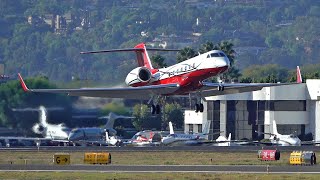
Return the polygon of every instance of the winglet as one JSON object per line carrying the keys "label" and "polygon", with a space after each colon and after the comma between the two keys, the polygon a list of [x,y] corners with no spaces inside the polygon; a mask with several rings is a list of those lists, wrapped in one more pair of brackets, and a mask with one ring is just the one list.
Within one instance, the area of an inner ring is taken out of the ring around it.
{"label": "winglet", "polygon": [[299,66],[297,66],[296,74],[297,78],[297,83],[302,83],[302,78]]}
{"label": "winglet", "polygon": [[25,92],[28,92],[29,90],[24,81],[21,75],[20,74],[19,72],[18,75],[18,76],[22,87]]}

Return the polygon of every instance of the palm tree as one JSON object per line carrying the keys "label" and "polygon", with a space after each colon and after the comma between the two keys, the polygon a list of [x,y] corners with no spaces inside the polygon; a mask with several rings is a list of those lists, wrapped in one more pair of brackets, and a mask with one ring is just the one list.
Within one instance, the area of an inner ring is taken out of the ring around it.
{"label": "palm tree", "polygon": [[219,50],[221,50],[226,54],[230,61],[230,67],[227,73],[225,74],[224,78],[229,79],[238,79],[241,75],[238,68],[234,67],[235,51],[233,49],[233,44],[231,42],[227,41],[223,41],[219,43],[214,47],[214,49]]}
{"label": "palm tree", "polygon": [[209,42],[207,42],[204,44],[202,44],[199,50],[199,51],[201,54],[205,53],[214,49],[215,47],[213,43],[208,41]]}
{"label": "palm tree", "polygon": [[157,55],[152,56],[151,59],[152,62],[154,66],[154,68],[162,68],[167,66],[168,65],[164,62],[165,60],[166,59],[162,56],[157,54]]}
{"label": "palm tree", "polygon": [[197,56],[197,54],[195,50],[190,47],[186,47],[182,49],[178,52],[177,59],[177,63],[184,61],[193,57]]}
{"label": "palm tree", "polygon": [[231,67],[233,66],[234,62],[235,55],[234,57],[235,51],[233,50],[233,46],[234,46],[231,42],[227,41],[223,41],[219,43],[214,47],[214,49],[219,50],[221,50],[226,54],[230,61]]}

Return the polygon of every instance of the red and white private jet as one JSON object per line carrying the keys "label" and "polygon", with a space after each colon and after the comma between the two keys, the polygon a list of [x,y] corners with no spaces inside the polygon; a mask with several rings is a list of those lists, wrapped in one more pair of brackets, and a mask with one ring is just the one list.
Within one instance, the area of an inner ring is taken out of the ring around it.
{"label": "red and white private jet", "polygon": [[[157,103],[159,98],[163,96],[180,95],[187,95],[198,98],[195,106],[196,112],[203,112],[203,105],[200,100],[205,98],[203,97],[218,95],[246,92],[259,90],[265,87],[285,85],[289,83],[226,83],[220,82],[216,83],[204,82],[204,80],[210,77],[217,76],[227,71],[230,66],[230,61],[223,51],[219,50],[212,50],[174,65],[168,67],[157,69],[153,68],[147,50],[173,51],[172,50],[148,48],[147,49],[144,43],[140,43],[133,48],[123,49],[102,50],[98,51],[81,52],[81,54],[101,53],[112,52],[123,52],[132,51],[136,53],[137,57],[138,67],[132,70],[127,76],[125,80],[126,84],[131,87],[119,88],[91,88],[69,89],[29,89],[20,74],[18,74],[20,81],[24,91],[29,92],[60,93],[65,93],[72,96],[104,97],[113,98],[139,99],[148,100],[151,105],[152,114],[160,112],[160,107]],[[301,83],[300,70],[297,74],[297,82]]]}

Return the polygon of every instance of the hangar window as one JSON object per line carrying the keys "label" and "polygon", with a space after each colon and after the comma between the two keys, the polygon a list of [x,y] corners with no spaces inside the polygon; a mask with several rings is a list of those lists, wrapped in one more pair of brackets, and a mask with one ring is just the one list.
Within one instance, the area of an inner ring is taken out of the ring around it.
{"label": "hangar window", "polygon": [[202,133],[202,124],[198,124],[198,133]]}
{"label": "hangar window", "polygon": [[273,101],[269,101],[268,104],[269,102],[268,110],[273,111],[306,111],[306,101],[304,100],[275,100]]}
{"label": "hangar window", "polygon": [[214,101],[213,104],[213,108],[214,110],[218,110],[220,113],[220,101]]}
{"label": "hangar window", "polygon": [[192,134],[193,132],[193,124],[189,124],[189,133]]}

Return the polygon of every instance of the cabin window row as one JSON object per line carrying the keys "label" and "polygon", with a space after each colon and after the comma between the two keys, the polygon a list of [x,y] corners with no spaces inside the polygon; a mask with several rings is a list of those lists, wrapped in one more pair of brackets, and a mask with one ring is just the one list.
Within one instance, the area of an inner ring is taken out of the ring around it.
{"label": "cabin window row", "polygon": [[181,72],[186,72],[188,70],[195,69],[196,65],[195,67],[195,63],[194,62],[192,66],[190,65],[183,67],[185,68],[182,67],[178,69],[175,71],[169,73],[170,76],[179,74]]}

